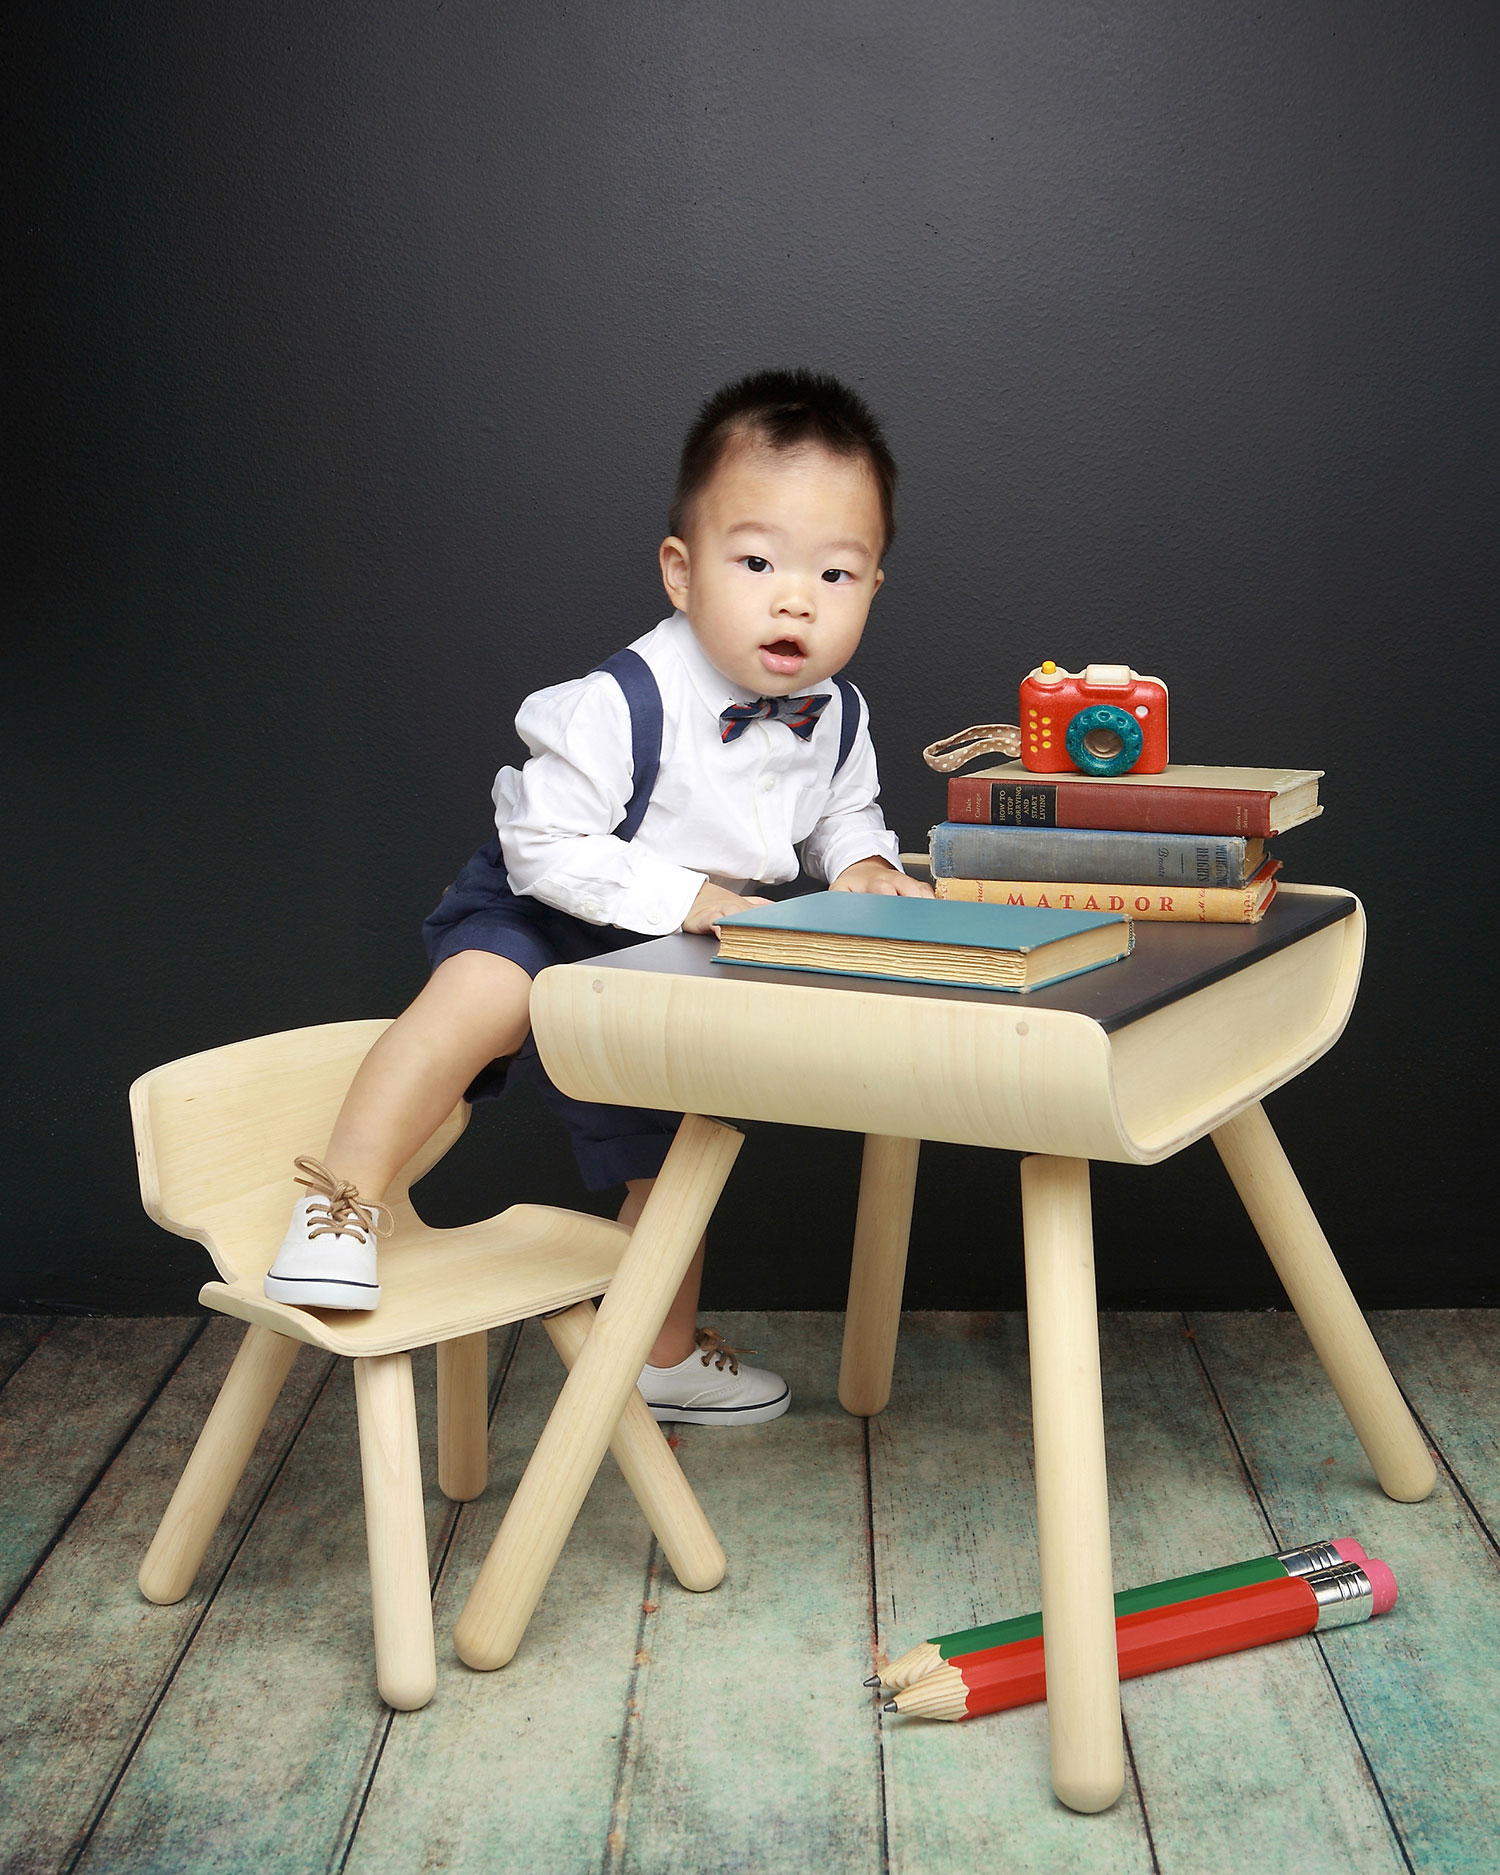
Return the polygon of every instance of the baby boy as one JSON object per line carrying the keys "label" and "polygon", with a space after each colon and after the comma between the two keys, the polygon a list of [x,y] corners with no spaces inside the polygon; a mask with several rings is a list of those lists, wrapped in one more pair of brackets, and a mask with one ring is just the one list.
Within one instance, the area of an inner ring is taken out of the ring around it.
{"label": "baby boy", "polygon": [[[754,888],[810,874],[835,890],[926,896],[899,868],[897,843],[877,805],[877,770],[860,693],[837,674],[857,650],[893,534],[894,462],[877,423],[859,396],[829,376],[780,371],[755,374],[721,390],[703,406],[686,440],[659,566],[674,613],[591,674],[532,694],[515,719],[531,759],[495,778],[496,838],[476,854],[423,928],[432,972],[425,988],[364,1059],[320,1161],[298,1160],[307,1190],[264,1285],[271,1299],[324,1308],[370,1309],[380,1300],[375,1249],[385,1187],[462,1096],[477,1097],[512,1069],[533,1073],[570,1130],[581,1173],[591,1190],[625,1183],[624,1223],[638,1217],[680,1117],[571,1101],[546,1082],[529,1041],[529,984],[539,970],[677,931],[706,933],[725,915],[766,901]],[[657,1418],[705,1424],[754,1424],[785,1412],[790,1394],[779,1376],[744,1364],[713,1330],[697,1328],[701,1243],[639,1383]]]}

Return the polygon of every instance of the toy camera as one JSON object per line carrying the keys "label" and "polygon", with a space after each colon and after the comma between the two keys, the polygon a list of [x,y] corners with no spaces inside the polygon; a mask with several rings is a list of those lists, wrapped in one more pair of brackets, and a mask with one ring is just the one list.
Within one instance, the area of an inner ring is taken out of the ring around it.
{"label": "toy camera", "polygon": [[1091,663],[1080,674],[1061,669],[1049,660],[1030,672],[1020,685],[1021,760],[1028,769],[1039,772],[1079,771],[1098,776],[1161,772],[1168,764],[1167,689],[1159,679],[1141,676],[1126,665]]}

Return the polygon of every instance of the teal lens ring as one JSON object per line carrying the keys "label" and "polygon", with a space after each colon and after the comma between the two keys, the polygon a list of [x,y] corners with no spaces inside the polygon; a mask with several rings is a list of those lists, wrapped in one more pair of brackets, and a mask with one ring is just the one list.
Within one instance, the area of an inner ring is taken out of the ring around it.
{"label": "teal lens ring", "polygon": [[1065,744],[1069,757],[1080,772],[1103,776],[1124,774],[1133,768],[1142,753],[1144,741],[1142,727],[1128,710],[1112,705],[1093,705],[1077,712],[1066,727]]}

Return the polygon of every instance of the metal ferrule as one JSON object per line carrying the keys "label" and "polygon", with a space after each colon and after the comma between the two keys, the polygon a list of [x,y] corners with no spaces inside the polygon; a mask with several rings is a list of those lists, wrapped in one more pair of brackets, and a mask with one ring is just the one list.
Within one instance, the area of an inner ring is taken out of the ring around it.
{"label": "metal ferrule", "polygon": [[1369,1578],[1357,1563],[1341,1562],[1335,1567],[1313,1573],[1302,1578],[1314,1592],[1318,1604],[1317,1631],[1369,1621],[1373,1613],[1373,1588]]}
{"label": "metal ferrule", "polygon": [[1331,1541],[1321,1541],[1315,1543],[1277,1553],[1275,1559],[1285,1567],[1289,1575],[1301,1577],[1341,1566],[1344,1560]]}

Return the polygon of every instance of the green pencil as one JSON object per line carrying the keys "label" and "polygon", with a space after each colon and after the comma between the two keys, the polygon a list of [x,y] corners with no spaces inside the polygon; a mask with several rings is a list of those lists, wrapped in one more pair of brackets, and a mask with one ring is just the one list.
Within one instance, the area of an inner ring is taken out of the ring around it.
{"label": "green pencil", "polygon": [[[1219,1568],[1189,1574],[1117,1593],[1113,1599],[1116,1617],[1224,1592],[1262,1581],[1301,1576],[1345,1562],[1363,1562],[1366,1553],[1354,1539],[1330,1539]],[[864,1682],[867,1687],[901,1691],[952,1659],[1039,1636],[1042,1632],[1042,1614],[1036,1612],[927,1639]]]}

